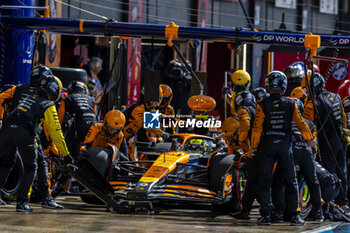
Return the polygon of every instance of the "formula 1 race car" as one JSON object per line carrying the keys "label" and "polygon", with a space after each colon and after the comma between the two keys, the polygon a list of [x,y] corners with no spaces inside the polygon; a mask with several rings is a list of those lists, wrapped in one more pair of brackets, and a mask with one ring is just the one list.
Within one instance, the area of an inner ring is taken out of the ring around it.
{"label": "formula 1 race car", "polygon": [[[127,208],[134,209],[140,207],[156,211],[159,206],[165,203],[206,204],[211,204],[216,211],[228,211],[233,212],[239,209],[239,202],[244,189],[244,173],[233,166],[233,162],[243,155],[239,153],[229,155],[222,151],[216,151],[215,139],[207,136],[192,134],[174,134],[168,150],[160,154],[155,160],[118,162],[120,169],[126,171],[128,175],[124,176],[120,175],[114,180],[109,183],[113,186],[116,197],[121,205]],[[148,156],[156,154],[158,152],[143,152],[143,154]],[[142,166],[149,164],[151,166]]]}
{"label": "formula 1 race car", "polygon": [[136,161],[119,161],[118,152],[115,147],[107,148],[88,148],[90,156],[82,158],[73,166],[66,166],[62,168],[98,198],[119,213],[129,213],[141,209],[158,213],[162,204],[183,204],[212,206],[214,211],[227,211],[231,212],[238,211],[241,197],[244,189],[244,172],[234,167],[232,163],[243,155],[239,152],[228,155],[222,150],[217,150],[214,138],[202,135],[188,134],[174,134],[171,143],[161,143],[147,152],[141,152],[148,160]]}

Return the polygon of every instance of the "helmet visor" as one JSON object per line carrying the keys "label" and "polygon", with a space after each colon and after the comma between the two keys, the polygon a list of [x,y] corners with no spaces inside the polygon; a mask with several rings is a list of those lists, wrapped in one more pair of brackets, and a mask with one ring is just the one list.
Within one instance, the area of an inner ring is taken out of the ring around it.
{"label": "helmet visor", "polygon": [[225,140],[230,141],[237,141],[238,139],[238,134],[237,132],[231,133],[233,132],[223,132],[223,137],[224,135]]}
{"label": "helmet visor", "polygon": [[169,105],[170,104],[171,96],[166,96],[164,97],[163,95],[162,101],[159,106],[161,107],[165,107]]}
{"label": "helmet visor", "polygon": [[189,144],[188,147],[188,151],[191,152],[203,152],[203,146],[199,144]]}
{"label": "helmet visor", "polygon": [[232,89],[232,91],[237,93],[242,92],[247,90],[247,88],[248,84],[233,84]]}
{"label": "helmet visor", "polygon": [[106,122],[105,124],[107,132],[111,135],[115,135],[119,133],[122,129],[122,127],[120,128],[115,128],[111,126]]}
{"label": "helmet visor", "polygon": [[302,78],[304,76],[304,72],[302,68],[300,67],[291,67],[290,70],[290,77],[295,78]]}

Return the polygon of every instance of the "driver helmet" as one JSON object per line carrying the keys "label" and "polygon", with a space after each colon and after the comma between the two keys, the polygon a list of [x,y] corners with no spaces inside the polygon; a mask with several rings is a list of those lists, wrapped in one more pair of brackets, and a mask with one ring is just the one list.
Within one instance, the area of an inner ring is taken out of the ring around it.
{"label": "driver helmet", "polygon": [[190,139],[189,143],[187,147],[186,151],[193,153],[198,153],[202,154],[204,153],[205,145],[205,144],[202,139]]}

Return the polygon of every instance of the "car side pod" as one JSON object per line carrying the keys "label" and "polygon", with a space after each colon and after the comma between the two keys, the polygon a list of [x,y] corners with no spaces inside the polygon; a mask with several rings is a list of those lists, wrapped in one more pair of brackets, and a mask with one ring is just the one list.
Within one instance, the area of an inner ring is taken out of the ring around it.
{"label": "car side pod", "polygon": [[67,167],[67,172],[81,184],[91,192],[98,198],[108,206],[106,207],[111,207],[115,212],[120,213],[130,213],[132,209],[126,207],[114,199],[114,191],[112,186],[108,182],[100,173],[96,167],[86,158],[81,158],[81,159],[76,166],[72,165]]}

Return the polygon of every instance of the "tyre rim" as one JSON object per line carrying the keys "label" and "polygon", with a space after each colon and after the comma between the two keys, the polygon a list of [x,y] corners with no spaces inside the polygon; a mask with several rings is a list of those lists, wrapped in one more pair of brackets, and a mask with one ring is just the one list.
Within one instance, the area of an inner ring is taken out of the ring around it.
{"label": "tyre rim", "polygon": [[307,207],[308,204],[310,200],[310,196],[309,189],[305,181],[303,181],[300,187],[300,206],[303,208]]}
{"label": "tyre rim", "polygon": [[232,174],[228,174],[225,178],[224,186],[224,190],[228,192],[230,190],[226,190],[231,186],[232,182]]}
{"label": "tyre rim", "polygon": [[245,184],[244,179],[245,181],[245,176],[242,170],[241,172],[240,170],[239,175],[239,193],[241,198],[243,198],[243,196],[245,189]]}

